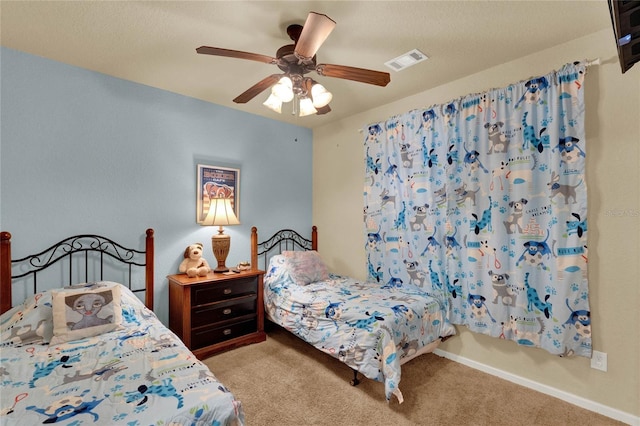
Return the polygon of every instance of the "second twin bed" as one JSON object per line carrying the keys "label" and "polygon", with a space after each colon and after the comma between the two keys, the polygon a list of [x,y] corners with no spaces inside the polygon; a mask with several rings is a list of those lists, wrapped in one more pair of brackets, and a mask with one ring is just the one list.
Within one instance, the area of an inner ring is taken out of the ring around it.
{"label": "second twin bed", "polygon": [[255,226],[252,230],[252,265],[265,268],[264,290],[265,314],[269,320],[288,330],[303,340],[347,365],[354,371],[353,385],[358,383],[357,372],[370,379],[383,382],[387,401],[394,395],[401,404],[403,396],[398,386],[401,378],[401,365],[419,355],[433,351],[441,341],[455,334],[455,329],[446,319],[444,303],[415,285],[367,282],[350,277],[330,273],[317,251],[317,228],[313,227],[311,239],[304,238],[294,230],[282,229],[265,241],[259,242]]}

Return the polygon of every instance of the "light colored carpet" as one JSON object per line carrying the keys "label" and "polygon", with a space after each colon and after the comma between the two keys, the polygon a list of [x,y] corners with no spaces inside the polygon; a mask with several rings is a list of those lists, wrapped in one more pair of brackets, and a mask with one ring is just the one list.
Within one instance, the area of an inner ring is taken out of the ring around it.
{"label": "light colored carpet", "polygon": [[353,388],[349,383],[354,373],[345,365],[307,344],[281,328],[271,325],[268,329],[268,341],[239,348],[216,355],[204,361],[218,378],[231,390],[244,407],[247,426],[291,425],[400,425],[509,425],[573,425],[588,426],[623,425],[616,421],[557,399],[498,378],[433,354],[423,355],[403,365],[400,385],[405,401],[400,405],[395,398],[389,403],[385,401],[383,384],[361,377],[361,383]]}

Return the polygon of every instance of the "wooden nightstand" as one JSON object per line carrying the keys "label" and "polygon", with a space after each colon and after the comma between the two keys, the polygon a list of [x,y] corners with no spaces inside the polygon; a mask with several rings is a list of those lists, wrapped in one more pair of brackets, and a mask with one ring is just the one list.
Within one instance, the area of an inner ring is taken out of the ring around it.
{"label": "wooden nightstand", "polygon": [[232,349],[242,345],[259,342],[266,340],[264,329],[263,282],[264,270],[251,270],[229,275],[218,273],[210,273],[205,277],[188,278],[186,274],[169,275],[169,327],[199,359],[203,359],[217,352]]}

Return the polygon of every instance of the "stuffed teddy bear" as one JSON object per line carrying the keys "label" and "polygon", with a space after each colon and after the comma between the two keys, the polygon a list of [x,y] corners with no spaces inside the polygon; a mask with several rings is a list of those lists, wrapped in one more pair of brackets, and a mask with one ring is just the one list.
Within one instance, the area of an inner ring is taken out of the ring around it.
{"label": "stuffed teddy bear", "polygon": [[203,243],[197,243],[190,245],[185,249],[184,258],[179,267],[179,273],[186,273],[188,277],[205,276],[211,271],[211,269],[207,261],[202,257]]}

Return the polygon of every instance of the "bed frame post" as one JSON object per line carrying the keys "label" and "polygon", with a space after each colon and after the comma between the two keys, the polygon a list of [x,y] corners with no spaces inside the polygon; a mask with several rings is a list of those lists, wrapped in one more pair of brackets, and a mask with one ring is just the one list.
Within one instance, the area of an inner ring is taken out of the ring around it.
{"label": "bed frame post", "polygon": [[7,311],[11,308],[12,301],[11,284],[11,234],[8,232],[1,232],[0,235],[0,313],[3,313]]}
{"label": "bed frame post", "polygon": [[313,250],[317,251],[318,245],[318,239],[317,230],[317,226],[313,225],[315,226],[312,226],[312,250]]}
{"label": "bed frame post", "polygon": [[257,226],[256,228],[255,226],[251,228],[251,265],[252,269],[258,269],[258,262],[257,247],[258,243]]}
{"label": "bed frame post", "polygon": [[154,304],[154,230],[150,228],[146,230],[145,253],[146,257],[145,264],[145,304],[148,309],[153,310]]}

